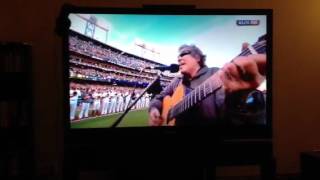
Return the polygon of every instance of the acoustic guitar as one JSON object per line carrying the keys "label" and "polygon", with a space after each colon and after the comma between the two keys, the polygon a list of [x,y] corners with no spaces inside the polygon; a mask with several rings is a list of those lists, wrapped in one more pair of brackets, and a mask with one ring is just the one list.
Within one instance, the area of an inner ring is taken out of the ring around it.
{"label": "acoustic guitar", "polygon": [[[163,106],[161,116],[161,124],[159,125],[166,126],[175,126],[175,118],[206,98],[222,87],[222,82],[216,73],[215,73],[192,91],[189,94],[185,95],[185,90],[181,82],[179,84],[172,95],[164,97],[163,102]],[[266,54],[266,35],[263,36],[261,36],[255,44],[244,49],[242,51],[238,56],[247,56],[251,54]]]}

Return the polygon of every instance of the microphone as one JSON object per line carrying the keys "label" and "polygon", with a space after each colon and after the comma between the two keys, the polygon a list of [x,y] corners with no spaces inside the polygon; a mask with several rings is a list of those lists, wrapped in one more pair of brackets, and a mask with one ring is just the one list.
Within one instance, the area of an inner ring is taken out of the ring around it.
{"label": "microphone", "polygon": [[151,66],[144,68],[147,69],[154,69],[162,71],[164,71],[168,70],[172,73],[178,72],[179,70],[179,65],[177,64],[172,64],[169,66],[163,66],[151,67]]}

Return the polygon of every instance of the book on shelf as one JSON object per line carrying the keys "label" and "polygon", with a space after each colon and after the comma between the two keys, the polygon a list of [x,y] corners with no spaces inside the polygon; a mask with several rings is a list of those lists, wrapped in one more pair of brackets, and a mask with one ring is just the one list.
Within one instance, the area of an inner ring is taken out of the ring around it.
{"label": "book on shelf", "polygon": [[0,42],[0,72],[24,72],[28,71],[30,66],[31,52],[31,47],[30,45],[25,43],[7,42]]}

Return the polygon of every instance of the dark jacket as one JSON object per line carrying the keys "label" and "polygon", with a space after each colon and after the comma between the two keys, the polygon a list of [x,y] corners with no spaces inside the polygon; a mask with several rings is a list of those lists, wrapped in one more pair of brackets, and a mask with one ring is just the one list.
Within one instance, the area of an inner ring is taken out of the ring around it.
{"label": "dark jacket", "polygon": [[[207,125],[225,122],[227,118],[233,121],[238,118],[228,118],[229,110],[233,112],[232,117],[237,117],[237,113],[241,114],[241,119],[244,113],[245,115],[250,116],[252,110],[244,112],[243,110],[247,108],[243,106],[245,99],[241,98],[243,93],[249,94],[248,92],[236,93],[227,97],[223,89],[220,88],[210,95],[205,99],[183,113],[176,118],[176,126],[187,125]],[[205,66],[199,70],[195,77],[191,80],[186,79],[182,76],[174,78],[170,84],[159,94],[155,96],[152,100],[150,104],[149,110],[152,108],[157,108],[161,113],[162,109],[162,102],[164,97],[168,95],[171,96],[178,85],[181,81],[187,93],[193,90],[201,84],[207,79],[211,76],[218,71],[218,68],[209,68]],[[241,109],[236,110],[239,105],[241,105]]]}

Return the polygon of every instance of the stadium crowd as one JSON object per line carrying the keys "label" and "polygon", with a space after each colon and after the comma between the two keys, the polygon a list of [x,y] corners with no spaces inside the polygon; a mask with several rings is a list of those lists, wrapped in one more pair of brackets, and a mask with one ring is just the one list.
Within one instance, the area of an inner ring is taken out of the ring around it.
{"label": "stadium crowd", "polygon": [[[105,116],[123,112],[143,91],[157,75],[157,70],[147,69],[147,67],[161,66],[162,64],[129,53],[105,44],[101,43],[83,35],[69,35],[69,49],[70,55],[69,59],[70,95],[69,93],[70,109],[70,120],[81,119],[99,116]],[[151,97],[155,94],[145,94],[135,105],[132,109],[145,109],[149,108]],[[176,74],[171,74],[167,72],[160,81],[161,86],[166,86]],[[198,65],[196,69],[201,67],[200,61],[203,63],[204,59],[201,52],[198,56]],[[183,75],[192,75],[189,77],[194,77],[188,68],[186,69]],[[181,50],[181,57],[192,52],[187,49],[183,54]],[[161,107],[154,114],[159,117]],[[183,82],[186,87],[190,85],[189,81]],[[198,116],[189,120],[199,118],[199,117]],[[208,108],[212,110],[217,108]],[[190,70],[196,70],[194,68]],[[201,94],[200,92],[199,99]]]}
{"label": "stadium crowd", "polygon": [[[70,66],[69,70],[71,79],[72,78],[85,79],[89,80],[105,82],[108,84],[114,84],[128,86],[132,86],[145,88],[151,82],[155,79],[155,75],[151,73],[141,72],[137,73],[137,71],[131,70],[111,64],[103,63],[96,63],[91,60],[86,59],[82,59],[78,57],[73,56],[70,60]],[[170,81],[172,77],[161,76],[161,82],[162,86],[166,86]]]}
{"label": "stadium crowd", "polygon": [[[98,116],[104,116],[122,112],[126,109],[133,100],[140,96],[144,88],[148,86],[155,78],[157,74],[157,71],[143,69],[152,66],[159,66],[159,63],[152,63],[152,61],[138,58],[116,49],[106,46],[99,45],[90,39],[84,40],[88,37],[80,38],[76,36],[69,36],[69,48],[70,52],[69,63],[70,91],[70,121]],[[132,109],[144,109],[148,108],[151,98],[151,94],[145,94],[141,99],[140,98]],[[162,87],[167,85],[175,75],[167,72],[163,74],[160,81]]]}
{"label": "stadium crowd", "polygon": [[106,48],[99,45],[94,44],[92,41],[88,41],[82,40],[75,36],[70,36],[69,41],[69,47],[70,51],[72,51],[77,52],[81,54],[88,55],[93,58],[112,63],[116,64],[121,66],[128,67],[139,70],[142,68],[145,68],[151,66],[157,66],[160,65],[156,63],[152,63],[142,59],[136,58],[132,56],[131,57],[127,55],[126,56],[124,52],[117,52],[110,49],[112,48]]}

